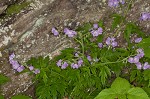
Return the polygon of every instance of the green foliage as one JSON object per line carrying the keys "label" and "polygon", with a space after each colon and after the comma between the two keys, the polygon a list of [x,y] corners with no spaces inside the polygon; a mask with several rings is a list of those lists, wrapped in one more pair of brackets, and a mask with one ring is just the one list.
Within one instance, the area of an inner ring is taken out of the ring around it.
{"label": "green foliage", "polygon": [[118,77],[118,79],[117,77],[113,83],[112,82],[111,88],[105,89],[101,91],[95,99],[117,99],[115,98],[120,99],[137,99],[135,98],[140,99],[150,99],[146,93],[142,88],[136,87],[131,88],[131,86],[129,82],[125,79]]}
{"label": "green foliage", "polygon": [[0,99],[4,99],[4,96],[0,95]]}
{"label": "green foliage", "polygon": [[113,17],[112,28],[113,29],[115,29],[118,25],[122,24],[120,23],[125,21],[125,18],[122,16],[118,14],[113,14],[112,17]]}
{"label": "green foliage", "polygon": [[20,4],[14,4],[8,7],[6,11],[6,14],[9,15],[15,14],[19,13],[19,12],[30,4],[30,2],[24,2]]}
{"label": "green foliage", "polygon": [[1,85],[7,82],[8,81],[10,80],[5,76],[1,74],[0,75],[0,85]]}
{"label": "green foliage", "polygon": [[11,99],[33,99],[31,97],[23,95],[15,95],[14,97],[13,95]]}

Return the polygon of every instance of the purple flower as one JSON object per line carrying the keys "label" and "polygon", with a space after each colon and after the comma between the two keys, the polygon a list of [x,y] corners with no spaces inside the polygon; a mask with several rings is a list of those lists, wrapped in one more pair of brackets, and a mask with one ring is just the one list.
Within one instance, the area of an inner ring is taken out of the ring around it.
{"label": "purple flower", "polygon": [[56,63],[59,68],[62,64],[62,60],[60,59],[60,60],[56,62],[58,63]]}
{"label": "purple flower", "polygon": [[76,56],[74,57],[79,57],[78,53],[73,54]]}
{"label": "purple flower", "polygon": [[138,63],[139,61],[139,57],[137,56],[133,57],[129,57],[128,59],[128,62],[133,63]]}
{"label": "purple flower", "polygon": [[17,62],[19,61],[12,60],[10,62],[12,65],[13,70],[14,69],[16,69],[21,65]]}
{"label": "purple flower", "polygon": [[117,7],[119,4],[119,0],[109,0],[108,2],[108,6],[113,7]]}
{"label": "purple flower", "polygon": [[133,63],[133,60],[135,60],[131,57],[129,57],[128,60],[129,63]]}
{"label": "purple flower", "polygon": [[140,20],[146,21],[146,20],[150,19],[150,13],[144,12],[141,14]]}
{"label": "purple flower", "polygon": [[73,69],[78,69],[79,67],[79,65],[74,63],[72,63],[71,66]]}
{"label": "purple flower", "polygon": [[16,69],[18,72],[21,72],[25,69],[24,66],[21,65],[21,66]]}
{"label": "purple flower", "polygon": [[59,35],[59,32],[53,27],[51,31],[52,31],[52,32],[55,36]]}
{"label": "purple flower", "polygon": [[97,37],[97,36],[102,34],[103,31],[101,27],[100,27],[96,30],[92,30],[91,33],[93,36],[93,37]]}
{"label": "purple flower", "polygon": [[78,59],[78,63],[77,61],[79,67],[83,64],[83,60],[81,59],[79,61]]}
{"label": "purple flower", "polygon": [[125,0],[121,0],[119,1],[121,4],[125,4]]}
{"label": "purple flower", "polygon": [[136,38],[135,41],[135,43],[138,43],[142,41],[142,38]]}
{"label": "purple flower", "polygon": [[137,69],[142,69],[142,64],[139,62],[135,64],[137,67]]}
{"label": "purple flower", "polygon": [[92,61],[92,60],[91,56],[88,55],[87,57],[88,61]]}
{"label": "purple flower", "polygon": [[66,29],[65,27],[64,32],[68,37],[73,37],[78,34],[74,31],[67,28]]}
{"label": "purple flower", "polygon": [[109,46],[115,47],[119,44],[115,41],[115,38],[113,37],[110,38],[109,36],[106,40],[106,44]]}
{"label": "purple flower", "polygon": [[29,66],[29,70],[31,71],[35,68],[33,66]]}
{"label": "purple flower", "polygon": [[98,47],[101,48],[103,47],[103,44],[102,43],[98,43]]}
{"label": "purple flower", "polygon": [[96,29],[98,28],[98,24],[93,24],[93,28]]}
{"label": "purple flower", "polygon": [[9,60],[11,60],[15,58],[15,54],[13,53],[9,56]]}
{"label": "purple flower", "polygon": [[144,51],[143,50],[139,48],[139,49],[136,50],[138,54],[136,55],[140,58],[144,57]]}
{"label": "purple flower", "polygon": [[61,67],[61,69],[65,69],[68,65],[68,63],[66,62],[64,62]]}
{"label": "purple flower", "polygon": [[35,69],[35,71],[32,71],[36,74],[39,74],[40,72],[40,70],[39,69]]}
{"label": "purple flower", "polygon": [[148,62],[145,62],[143,66],[144,71],[145,69],[149,69],[150,68],[150,64],[149,66]]}

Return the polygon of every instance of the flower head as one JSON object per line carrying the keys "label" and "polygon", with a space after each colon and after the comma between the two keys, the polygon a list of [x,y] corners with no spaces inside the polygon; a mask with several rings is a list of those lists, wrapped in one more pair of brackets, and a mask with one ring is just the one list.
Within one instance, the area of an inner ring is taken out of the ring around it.
{"label": "flower head", "polygon": [[81,59],[79,61],[78,59],[78,63],[77,61],[79,67],[83,64],[83,60]]}
{"label": "flower head", "polygon": [[138,43],[142,41],[142,38],[136,38],[135,41],[135,43]]}
{"label": "flower head", "polygon": [[66,29],[65,27],[64,32],[68,37],[73,37],[78,34],[74,31],[67,28]]}
{"label": "flower head", "polygon": [[21,66],[16,69],[18,72],[22,72],[25,68],[25,67],[21,65]]}
{"label": "flower head", "polygon": [[94,37],[96,37],[102,34],[103,31],[101,27],[100,27],[96,30],[92,30],[91,33],[93,36]]}
{"label": "flower head", "polygon": [[139,62],[135,64],[137,67],[137,69],[142,69],[142,64]]}
{"label": "flower head", "polygon": [[88,55],[87,57],[88,61],[92,61],[92,60],[91,56]]}
{"label": "flower head", "polygon": [[144,71],[146,69],[150,69],[150,64],[149,66],[148,62],[145,62],[143,66]]}
{"label": "flower head", "polygon": [[140,20],[146,21],[146,20],[150,19],[150,13],[144,12],[141,14]]}
{"label": "flower head", "polygon": [[101,48],[103,47],[103,44],[102,43],[98,43],[98,47]]}
{"label": "flower head", "polygon": [[58,60],[56,64],[58,65],[56,66],[60,67],[62,64],[62,60],[60,60],[62,59]]}
{"label": "flower head", "polygon": [[118,46],[118,43],[116,42],[114,37],[108,37],[106,40],[106,44],[109,46],[115,47]]}
{"label": "flower head", "polygon": [[39,69],[35,69],[33,72],[36,74],[39,74],[40,72],[40,70]]}
{"label": "flower head", "polygon": [[29,66],[29,70],[31,71],[35,68],[33,66]]}
{"label": "flower head", "polygon": [[79,65],[74,63],[72,63],[71,66],[73,69],[78,69],[79,67]]}
{"label": "flower head", "polygon": [[57,29],[53,27],[51,31],[55,36],[59,35],[59,32],[56,30]]}
{"label": "flower head", "polygon": [[63,69],[67,68],[68,64],[67,62],[64,62],[61,67],[61,69]]}

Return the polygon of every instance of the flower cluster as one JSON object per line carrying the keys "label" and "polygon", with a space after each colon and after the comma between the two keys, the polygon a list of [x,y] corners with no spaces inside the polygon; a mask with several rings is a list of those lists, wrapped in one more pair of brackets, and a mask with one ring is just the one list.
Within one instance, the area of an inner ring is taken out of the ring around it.
{"label": "flower cluster", "polygon": [[114,37],[108,37],[106,40],[106,44],[109,46],[115,47],[118,46],[118,43],[116,42]]}
{"label": "flower cluster", "polygon": [[[66,29],[65,27],[64,32],[68,37],[73,37],[78,34],[74,31],[67,28]],[[57,29],[53,27],[51,31],[52,32],[54,36],[58,36],[59,34],[58,30]]]}
{"label": "flower cluster", "polygon": [[[69,65],[65,60],[64,63],[61,59],[57,61],[56,65],[59,67],[61,67],[61,69],[66,69]],[[78,63],[71,63],[71,68],[76,69],[77,69],[82,66],[83,62],[83,61],[84,60],[80,59],[76,62]]]}
{"label": "flower cluster", "polygon": [[137,51],[137,55],[133,57],[129,57],[128,60],[129,63],[134,63],[137,67],[137,69],[142,69],[143,67],[144,71],[146,69],[150,69],[150,64],[149,66],[148,62],[146,62],[142,65],[139,61],[143,56],[144,58],[144,53],[142,49],[138,48],[140,49],[135,50]]}
{"label": "flower cluster", "polygon": [[67,28],[66,29],[65,27],[64,32],[68,37],[73,37],[78,34],[74,31]]}
{"label": "flower cluster", "polygon": [[113,7],[115,7],[119,6],[119,3],[124,4],[126,2],[123,0],[109,0],[108,2],[108,6]]}
{"label": "flower cluster", "polygon": [[[22,72],[25,68],[25,66],[21,65],[18,61],[14,60],[15,56],[15,54],[13,52],[9,57],[9,62],[12,66],[12,68],[18,72]],[[40,73],[40,70],[38,69],[34,69],[34,67],[33,66],[29,66],[28,69],[34,73],[36,74]]]}
{"label": "flower cluster", "polygon": [[99,24],[93,24],[93,28],[91,32],[91,35],[92,33],[93,37],[97,37],[97,36],[102,34],[103,30],[102,28],[97,25]]}
{"label": "flower cluster", "polygon": [[150,13],[144,12],[141,14],[140,20],[147,21],[145,20],[150,20]]}

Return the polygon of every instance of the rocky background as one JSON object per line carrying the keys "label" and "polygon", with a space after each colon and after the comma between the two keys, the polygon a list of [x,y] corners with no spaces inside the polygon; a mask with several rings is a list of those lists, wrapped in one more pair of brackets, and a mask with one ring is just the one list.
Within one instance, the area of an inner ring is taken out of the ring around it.
{"label": "rocky background", "polygon": [[[62,31],[64,27],[69,27],[73,29],[77,26],[87,22],[98,22],[98,20],[102,19],[106,22],[104,23],[108,28],[108,34],[111,21],[108,16],[115,12],[122,14],[121,8],[116,8],[112,9],[107,5],[108,0],[0,0],[0,73],[1,73],[7,76],[11,79],[10,82],[6,83],[5,85],[1,86],[2,92],[6,99],[9,99],[13,95],[20,93],[24,93],[34,98],[34,87],[32,84],[32,77],[27,74],[29,73],[17,74],[12,70],[11,66],[8,61],[8,56],[11,52],[15,52],[17,58],[20,62],[24,62],[28,60],[32,57],[43,56],[50,56],[51,58],[59,54],[59,51],[65,48],[73,46],[73,42],[69,39],[62,35],[58,37],[53,36],[51,32],[51,27],[57,27],[59,31]],[[146,33],[150,33],[150,21],[138,21],[142,11],[143,12],[150,12],[150,0],[131,0],[134,2],[131,9],[127,15],[127,20],[134,22],[141,27],[142,30]],[[126,0],[127,4],[130,0]],[[126,4],[123,6],[125,7],[128,5]]]}

